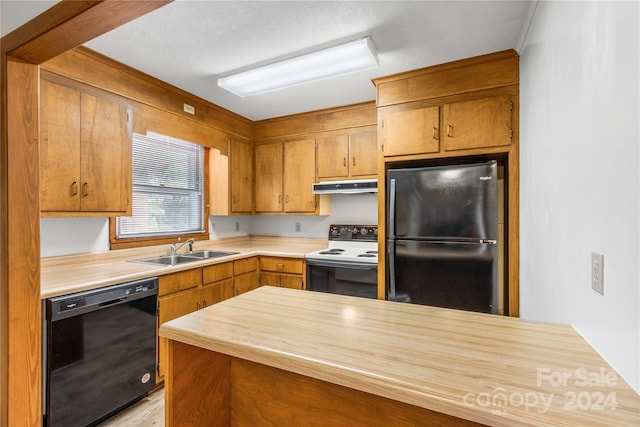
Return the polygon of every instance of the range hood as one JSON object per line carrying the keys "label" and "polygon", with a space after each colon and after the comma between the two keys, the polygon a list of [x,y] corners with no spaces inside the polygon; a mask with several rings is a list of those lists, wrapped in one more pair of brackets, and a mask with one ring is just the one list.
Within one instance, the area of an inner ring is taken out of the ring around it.
{"label": "range hood", "polygon": [[313,194],[345,194],[368,193],[374,193],[378,191],[377,186],[377,179],[368,179],[364,180],[336,181],[330,181],[315,183],[313,185]]}

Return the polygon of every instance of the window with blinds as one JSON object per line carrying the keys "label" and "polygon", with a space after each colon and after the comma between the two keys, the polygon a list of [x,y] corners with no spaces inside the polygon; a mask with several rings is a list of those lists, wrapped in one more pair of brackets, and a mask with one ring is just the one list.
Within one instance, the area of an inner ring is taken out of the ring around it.
{"label": "window with blinds", "polygon": [[123,239],[180,235],[204,231],[204,149],[201,145],[150,132],[146,135],[134,134],[132,146],[133,157],[132,162],[133,171],[132,180],[132,217],[118,217],[116,223],[116,239]]}

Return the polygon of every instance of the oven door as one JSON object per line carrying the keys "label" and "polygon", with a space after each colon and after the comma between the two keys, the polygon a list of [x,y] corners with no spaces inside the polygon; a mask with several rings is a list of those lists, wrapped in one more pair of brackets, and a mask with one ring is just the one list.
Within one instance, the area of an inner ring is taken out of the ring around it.
{"label": "oven door", "polygon": [[377,299],[377,264],[367,263],[357,263],[342,261],[323,260],[313,259],[306,259],[307,271],[307,290]]}

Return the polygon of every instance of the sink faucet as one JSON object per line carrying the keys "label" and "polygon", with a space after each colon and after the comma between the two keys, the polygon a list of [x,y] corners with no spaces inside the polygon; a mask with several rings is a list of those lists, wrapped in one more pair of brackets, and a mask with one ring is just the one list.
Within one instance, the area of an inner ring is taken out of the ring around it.
{"label": "sink faucet", "polygon": [[175,255],[179,249],[183,247],[185,244],[189,244],[189,248],[188,252],[192,252],[193,250],[193,245],[195,241],[193,237],[181,243],[181,238],[178,238],[177,242],[172,244],[171,247],[171,255]]}

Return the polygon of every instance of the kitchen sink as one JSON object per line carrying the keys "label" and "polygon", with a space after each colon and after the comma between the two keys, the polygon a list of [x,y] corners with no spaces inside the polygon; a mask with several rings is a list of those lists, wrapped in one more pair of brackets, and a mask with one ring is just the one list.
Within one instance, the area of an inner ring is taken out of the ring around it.
{"label": "kitchen sink", "polygon": [[156,257],[144,259],[135,260],[131,260],[131,262],[171,266],[179,265],[180,264],[202,260],[202,258],[192,257],[180,254],[181,255],[164,255]]}
{"label": "kitchen sink", "polygon": [[211,251],[205,250],[195,252],[167,255],[163,255],[155,257],[135,260],[131,260],[131,262],[135,262],[149,264],[169,266],[173,266],[191,262],[199,261],[205,259],[216,258],[236,254],[238,252],[220,251]]}
{"label": "kitchen sink", "polygon": [[214,251],[205,250],[201,251],[198,251],[185,254],[185,256],[196,257],[202,259],[214,258],[231,255],[237,254],[239,252],[221,251]]}

